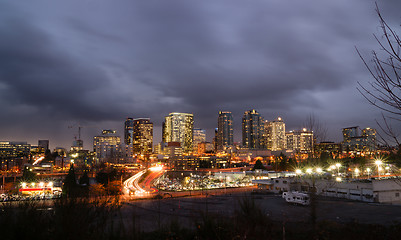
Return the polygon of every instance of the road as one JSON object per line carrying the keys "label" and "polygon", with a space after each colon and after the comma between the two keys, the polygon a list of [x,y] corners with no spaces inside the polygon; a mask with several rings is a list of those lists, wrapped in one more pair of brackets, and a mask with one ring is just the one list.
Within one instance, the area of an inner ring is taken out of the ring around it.
{"label": "road", "polygon": [[[157,179],[162,175],[164,171],[163,168],[158,167],[155,167],[144,170],[143,170],[137,173],[133,176],[128,179],[123,183],[124,189],[123,194],[124,192],[125,197],[130,196],[128,197],[143,198],[149,198],[154,197],[154,195],[159,191],[153,186],[153,182]],[[142,177],[147,171],[151,171],[150,172],[141,182]],[[134,194],[133,196],[131,195]]]}
{"label": "road", "polygon": [[142,176],[146,171],[147,170],[144,170],[137,173],[133,176],[126,180],[123,184],[124,188],[123,193],[126,194],[130,195],[133,193],[136,195],[144,194],[146,191],[142,188],[139,185],[139,181]]}

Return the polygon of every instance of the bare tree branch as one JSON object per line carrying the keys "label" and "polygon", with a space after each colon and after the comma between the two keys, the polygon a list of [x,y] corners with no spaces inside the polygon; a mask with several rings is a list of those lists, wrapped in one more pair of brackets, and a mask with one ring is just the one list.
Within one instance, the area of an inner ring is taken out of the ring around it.
{"label": "bare tree branch", "polygon": [[389,120],[395,120],[400,121],[401,109],[401,57],[400,53],[401,47],[401,39],[385,20],[381,14],[378,6],[376,2],[376,12],[379,18],[380,28],[382,32],[382,36],[373,35],[379,45],[381,50],[384,54],[384,57],[379,56],[376,51],[372,51],[372,66],[367,62],[358,49],[355,49],[374,80],[365,85],[359,82],[357,89],[361,94],[369,103],[385,112],[389,113],[391,115],[386,117],[383,113],[381,121],[376,121],[379,127],[384,132],[384,136],[380,136],[384,142],[389,143],[384,138],[389,138],[399,145],[398,137]]}

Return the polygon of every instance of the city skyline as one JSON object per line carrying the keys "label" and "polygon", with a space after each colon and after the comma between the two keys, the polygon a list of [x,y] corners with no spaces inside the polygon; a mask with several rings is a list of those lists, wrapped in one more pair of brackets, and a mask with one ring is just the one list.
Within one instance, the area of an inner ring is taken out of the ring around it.
{"label": "city skyline", "polygon": [[[379,129],[374,121],[381,118],[379,110],[370,105],[356,89],[358,81],[366,85],[371,77],[356,52],[355,46],[369,62],[371,50],[381,51],[372,34],[381,35],[374,1],[344,1],[324,2],[312,0],[300,3],[281,1],[255,1],[251,4],[241,1],[201,1],[194,3],[176,0],[165,3],[135,1],[120,3],[89,1],[54,2],[49,0],[41,0],[31,4],[0,0],[1,39],[0,102],[2,113],[0,120],[0,141],[26,141],[35,146],[39,139],[48,139],[51,150],[58,146],[69,148],[78,132],[77,125],[81,126],[85,149],[90,149],[93,137],[103,129],[115,129],[123,140],[123,122],[128,117],[152,119],[154,126],[154,143],[160,142],[163,118],[170,112],[186,112],[194,114],[194,126],[206,130],[208,142],[214,135],[217,113],[222,110],[233,112],[234,142],[241,142],[241,118],[245,110],[255,108],[267,121],[282,117],[288,130],[301,130],[309,115],[313,115],[328,128],[327,140],[338,142],[342,139],[341,128],[357,125]],[[395,1],[378,2],[384,19],[397,31],[401,22],[400,3]]]}

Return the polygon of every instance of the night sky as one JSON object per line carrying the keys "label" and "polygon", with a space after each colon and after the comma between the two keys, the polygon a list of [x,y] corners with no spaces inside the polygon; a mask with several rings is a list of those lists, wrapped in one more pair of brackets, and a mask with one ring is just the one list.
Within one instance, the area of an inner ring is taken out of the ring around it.
{"label": "night sky", "polygon": [[[370,0],[339,0],[333,1],[311,0],[296,1],[284,0],[197,0],[170,0],[166,1],[142,0],[71,0],[0,1],[0,140],[27,141],[35,146],[38,139],[49,139],[51,148],[58,146],[69,148],[78,129],[67,127],[81,125],[85,148],[91,148],[92,138],[103,129],[115,129],[122,136],[125,117],[150,117],[154,125],[155,143],[161,140],[161,123],[168,112],[188,112],[194,114],[195,127],[206,129],[209,142],[213,137],[219,110],[233,111],[236,142],[241,140],[241,119],[244,111],[255,108],[267,121],[282,116],[289,130],[300,129],[311,114],[328,128],[327,140],[341,141],[341,128],[354,126],[378,128],[374,120],[380,118],[380,111],[371,106],[357,90],[357,81],[365,84],[372,79],[356,52],[355,46],[370,60],[372,50],[381,51],[372,34],[381,36],[378,18],[375,11],[375,2]],[[401,30],[401,0],[377,1],[383,16],[397,30]]]}

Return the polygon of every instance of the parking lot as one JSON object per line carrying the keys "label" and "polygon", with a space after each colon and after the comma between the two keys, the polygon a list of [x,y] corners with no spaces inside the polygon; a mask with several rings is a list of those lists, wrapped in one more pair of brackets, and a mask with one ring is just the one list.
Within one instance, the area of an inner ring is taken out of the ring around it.
{"label": "parking lot", "polygon": [[[249,191],[240,193],[232,193],[224,195],[211,195],[200,197],[173,198],[156,200],[148,200],[127,202],[122,209],[122,216],[125,225],[131,225],[135,223],[136,227],[146,231],[155,229],[160,225],[167,224],[172,221],[178,221],[182,226],[193,227],[195,221],[205,214],[222,217],[227,217],[232,216],[234,212],[239,210],[239,204],[241,200],[247,198],[255,202],[270,217],[272,221],[283,222],[309,222],[311,207],[288,204],[281,196],[272,194],[254,195]],[[323,220],[328,220],[340,222],[348,222],[371,223],[388,225],[401,220],[401,210],[400,206],[367,203],[342,199],[319,197],[317,201],[316,209],[318,221]]]}

